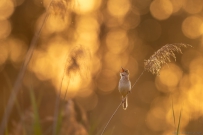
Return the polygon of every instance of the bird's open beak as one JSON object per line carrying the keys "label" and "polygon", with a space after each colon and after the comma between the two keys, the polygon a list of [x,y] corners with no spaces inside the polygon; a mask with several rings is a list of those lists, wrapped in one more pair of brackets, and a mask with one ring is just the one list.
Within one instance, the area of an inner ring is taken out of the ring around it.
{"label": "bird's open beak", "polygon": [[121,66],[121,73],[125,71]]}

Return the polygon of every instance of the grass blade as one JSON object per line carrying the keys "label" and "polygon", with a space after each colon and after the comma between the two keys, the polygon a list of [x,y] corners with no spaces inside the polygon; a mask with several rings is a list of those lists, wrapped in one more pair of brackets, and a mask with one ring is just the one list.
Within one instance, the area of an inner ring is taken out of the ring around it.
{"label": "grass blade", "polygon": [[176,134],[177,133],[176,135],[179,135],[180,125],[181,118],[182,108],[181,108],[180,112],[178,125],[177,130]]}
{"label": "grass blade", "polygon": [[175,113],[173,103],[173,98],[172,100],[172,111],[174,123],[174,127],[175,125]]}
{"label": "grass blade", "polygon": [[31,103],[33,108],[34,114],[34,124],[33,122],[34,135],[42,135],[42,132],[40,122],[38,110],[36,99],[33,91],[31,89],[30,91]]}
{"label": "grass blade", "polygon": [[[46,21],[47,21],[49,14],[46,10],[46,15],[42,24],[40,28],[36,34],[33,38],[30,44],[30,47],[26,55],[25,60],[22,66],[18,75],[15,83],[13,89],[12,87],[12,92],[9,99],[8,104],[3,117],[0,127],[0,134],[3,134],[5,130],[5,126],[7,125],[10,114],[13,108],[14,103],[20,87],[24,76],[28,65],[31,59],[35,48],[37,44],[36,44],[41,33]],[[49,9],[51,4],[52,4],[53,0],[51,0],[49,6],[48,4],[47,10]]]}

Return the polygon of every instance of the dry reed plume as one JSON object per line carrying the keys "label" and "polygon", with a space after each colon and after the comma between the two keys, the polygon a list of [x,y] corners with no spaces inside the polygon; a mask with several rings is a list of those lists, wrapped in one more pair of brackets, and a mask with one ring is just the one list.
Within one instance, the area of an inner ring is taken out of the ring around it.
{"label": "dry reed plume", "polygon": [[87,63],[85,63],[88,59],[89,61],[91,57],[90,52],[89,50],[81,45],[77,45],[79,46],[76,46],[72,49],[70,54],[68,56],[66,61],[67,65],[67,67],[64,67],[67,69],[67,73],[70,74],[71,72],[73,73],[78,72],[81,74],[79,75],[83,75],[81,73],[82,68],[83,69],[85,70],[88,71],[87,68],[88,68]]}
{"label": "dry reed plume", "polygon": [[151,72],[152,74],[156,74],[158,75],[160,70],[163,65],[169,63],[167,62],[171,62],[171,57],[175,59],[176,62],[176,57],[174,53],[174,52],[181,53],[182,53],[181,48],[182,47],[192,47],[192,46],[188,44],[179,43],[175,43],[173,44],[167,44],[158,50],[147,60],[145,60],[144,65],[144,69],[147,71]]}
{"label": "dry reed plume", "polygon": [[69,79],[68,80],[68,86],[66,87],[65,94],[63,99],[65,100],[66,98],[67,93],[70,82],[72,79],[71,80],[72,75],[70,74],[74,74],[76,73],[80,74],[81,77],[83,77],[86,75],[83,75],[82,71],[85,71],[85,73],[88,73],[88,68],[87,63],[84,62],[87,60],[89,60],[91,55],[90,54],[89,50],[84,47],[81,45],[77,46],[74,46],[72,50],[71,48],[70,54],[68,54],[66,59],[65,62],[64,71],[62,76],[61,85],[60,83],[59,93],[56,99],[55,112],[53,128],[53,135],[58,134],[55,132],[57,132],[56,130],[58,118],[60,105],[61,92],[64,79],[66,74]]}
{"label": "dry reed plume", "polygon": [[[87,63],[85,63],[86,60],[90,60],[91,58],[90,51],[81,45],[77,45],[79,46],[74,46],[72,50],[71,48],[70,54],[67,55],[65,60],[64,71],[63,73],[61,82],[59,90],[59,96],[61,95],[61,91],[62,85],[66,74],[69,79],[68,80],[69,82],[71,79],[71,74],[77,73],[84,77],[84,74],[82,74],[82,70],[86,72],[84,73],[88,73],[88,67]],[[64,99],[66,98],[66,94],[67,92],[68,86],[67,86],[65,94]]]}

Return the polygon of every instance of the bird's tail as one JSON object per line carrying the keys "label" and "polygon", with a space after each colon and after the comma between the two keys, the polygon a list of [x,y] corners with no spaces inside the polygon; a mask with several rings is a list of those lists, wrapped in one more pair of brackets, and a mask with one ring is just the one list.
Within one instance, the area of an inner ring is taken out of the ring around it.
{"label": "bird's tail", "polygon": [[122,97],[123,100],[122,103],[123,101],[122,105],[124,110],[126,110],[128,106],[128,102],[127,95],[126,97]]}

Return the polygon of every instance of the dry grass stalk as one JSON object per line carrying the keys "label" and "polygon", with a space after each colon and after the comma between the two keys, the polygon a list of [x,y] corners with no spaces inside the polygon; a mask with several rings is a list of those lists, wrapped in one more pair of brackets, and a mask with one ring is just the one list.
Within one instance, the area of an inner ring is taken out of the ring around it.
{"label": "dry grass stalk", "polygon": [[[63,102],[61,109],[60,117],[62,117],[62,121],[58,123],[62,126],[59,127],[58,135],[87,135],[88,133],[87,134],[88,121],[87,116],[85,112],[77,103],[72,100],[67,100],[69,101]],[[9,130],[9,135],[34,135],[35,131],[34,127],[36,123],[35,122],[35,115],[33,110],[31,106],[30,108],[29,108],[23,112],[22,112],[21,116],[19,120],[13,121],[13,127],[10,132]],[[52,134],[51,129],[50,131],[50,126],[55,122],[53,116],[49,114],[48,113],[45,117],[41,117],[39,121],[42,129],[42,134],[44,135],[48,135]],[[46,112],[45,110],[43,113]]]}
{"label": "dry grass stalk", "polygon": [[[33,36],[32,40],[30,44],[30,47],[26,55],[25,60],[21,68],[17,78],[14,85],[12,89],[12,92],[9,98],[9,100],[6,108],[4,114],[3,118],[1,122],[0,129],[0,134],[3,134],[5,130],[6,126],[8,122],[8,119],[12,110],[16,97],[16,96],[18,93],[21,86],[22,81],[26,71],[28,65],[31,59],[35,48],[37,44],[36,44],[38,40],[38,39],[40,36],[43,28],[48,18],[49,14],[47,11],[46,14],[42,24],[40,28],[36,33],[34,37]],[[51,0],[47,8],[49,10],[51,5],[54,0]]]}
{"label": "dry grass stalk", "polygon": [[88,65],[84,62],[87,60],[90,60],[90,51],[86,48],[81,45],[77,46],[75,46],[71,51],[71,52],[68,57],[67,60],[68,66],[66,67],[68,75],[69,74],[72,72],[75,73],[75,72],[79,72],[82,76],[81,71],[83,68],[87,68],[86,65]]}
{"label": "dry grass stalk", "polygon": [[63,73],[61,82],[59,90],[59,93],[56,99],[55,114],[54,119],[55,121],[53,127],[53,135],[57,134],[56,131],[57,124],[59,112],[60,105],[61,91],[63,83],[65,76],[65,74],[67,74],[69,78],[68,81],[68,85],[66,89],[65,94],[63,99],[66,99],[66,96],[68,89],[69,84],[71,80],[71,74],[79,73],[81,77],[82,76],[83,76],[82,70],[85,70],[87,74],[88,68],[86,65],[85,61],[88,60],[89,60],[91,55],[90,54],[89,50],[84,47],[81,45],[77,46],[74,46],[73,48],[67,56],[64,68],[64,72]]}
{"label": "dry grass stalk", "polygon": [[55,15],[59,15],[60,16],[64,19],[65,16],[67,11],[69,10],[72,5],[73,1],[72,3],[73,0],[54,0],[51,5],[50,12]]}
{"label": "dry grass stalk", "polygon": [[182,47],[192,47],[191,45],[182,43],[175,43],[173,44],[167,44],[154,53],[148,60],[145,60],[144,65],[144,69],[147,71],[151,72],[152,74],[156,74],[158,75],[160,70],[163,65],[169,62],[171,62],[171,57],[175,59],[176,61],[176,57],[174,53],[174,52],[181,53],[182,53],[181,48]]}
{"label": "dry grass stalk", "polygon": [[86,61],[90,61],[91,57],[90,51],[88,49],[81,45],[77,45],[79,46],[74,46],[72,50],[71,48],[70,54],[67,55],[64,68],[64,72],[62,76],[61,84],[60,88],[59,92],[60,91],[59,95],[61,95],[61,90],[63,81],[66,76],[65,76],[66,74],[69,79],[68,80],[68,85],[65,92],[64,99],[65,101],[69,84],[71,80],[71,76],[78,73],[81,77],[87,77],[87,74],[90,73],[88,65],[86,62]]}

